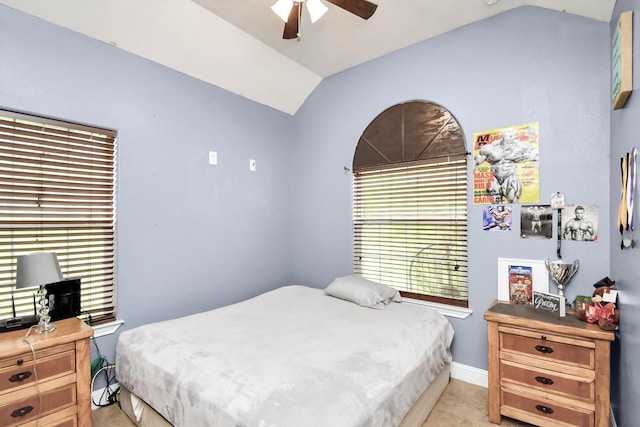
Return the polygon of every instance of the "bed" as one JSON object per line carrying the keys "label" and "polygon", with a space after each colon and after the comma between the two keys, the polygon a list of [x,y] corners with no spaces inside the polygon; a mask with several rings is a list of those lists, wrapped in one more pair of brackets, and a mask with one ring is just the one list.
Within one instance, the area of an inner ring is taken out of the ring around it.
{"label": "bed", "polygon": [[[399,295],[370,303],[361,291],[343,286],[341,293],[331,295],[329,286],[326,290],[294,285],[285,286],[240,303],[177,319],[142,326],[120,333],[116,350],[116,371],[121,390],[120,402],[124,411],[138,426],[293,427],[420,427],[448,382],[453,329],[444,316],[434,310],[406,303],[397,303]],[[353,283],[361,279],[350,276],[342,282]]]}

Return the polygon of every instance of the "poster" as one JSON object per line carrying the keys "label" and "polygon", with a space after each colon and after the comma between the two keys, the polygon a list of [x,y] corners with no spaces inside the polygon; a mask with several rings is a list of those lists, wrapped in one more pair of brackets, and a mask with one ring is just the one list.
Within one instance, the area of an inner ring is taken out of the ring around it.
{"label": "poster", "polygon": [[512,228],[512,207],[505,205],[492,205],[483,207],[483,231],[510,231]]}
{"label": "poster", "polygon": [[521,226],[521,230],[520,234],[522,239],[551,239],[553,232],[553,215],[551,205],[521,205],[521,218],[520,222]]}
{"label": "poster", "polygon": [[584,204],[580,205],[569,205],[561,210],[562,240],[597,242],[598,238],[598,229],[599,217],[598,213],[599,209],[598,205],[591,205]]}
{"label": "poster", "polygon": [[539,151],[539,122],[533,122],[524,124],[474,133],[473,139],[474,143],[473,203],[481,205],[510,203],[531,203],[539,201],[539,169],[538,165]]}

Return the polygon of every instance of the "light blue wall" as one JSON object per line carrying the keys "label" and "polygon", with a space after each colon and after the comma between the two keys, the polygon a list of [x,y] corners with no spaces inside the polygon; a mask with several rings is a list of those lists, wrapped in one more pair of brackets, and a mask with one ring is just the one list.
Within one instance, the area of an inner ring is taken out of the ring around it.
{"label": "light blue wall", "polygon": [[[293,203],[293,278],[320,287],[327,285],[333,277],[351,272],[350,177],[343,169],[343,165],[350,166],[357,141],[371,120],[389,106],[411,99],[425,99],[442,105],[454,114],[462,128],[471,151],[473,132],[535,121],[540,121],[540,185],[541,203],[549,204],[551,192],[564,192],[567,203],[599,204],[601,229],[598,243],[563,242],[562,255],[565,260],[580,259],[581,266],[566,292],[571,301],[576,294],[592,293],[591,285],[609,273],[609,117],[608,89],[609,73],[609,27],[605,23],[527,6],[437,37],[326,79],[295,117],[302,137],[298,138],[295,155],[295,185]],[[482,206],[469,205],[469,285],[471,316],[465,320],[452,319],[456,334],[453,347],[454,361],[483,369],[487,367],[486,325],[482,315],[497,293],[497,257],[533,259],[556,258],[556,240],[525,240],[518,237],[520,205],[515,205],[514,231],[507,233],[489,233],[482,231]]]}
{"label": "light blue wall", "polygon": [[[568,203],[600,204],[599,243],[564,242],[563,258],[581,260],[581,267],[568,289],[568,297],[591,292],[591,284],[607,275],[621,283],[623,315],[618,378],[614,378],[614,406],[630,424],[638,397],[637,372],[638,334],[627,335],[640,316],[630,312],[638,303],[636,251],[620,252],[611,224],[616,211],[620,185],[616,159],[633,144],[637,107],[632,96],[626,109],[611,114],[609,103],[610,29],[608,24],[532,7],[521,8],[426,41],[326,79],[293,118],[106,45],[0,5],[0,106],[116,129],[119,133],[118,256],[118,313],[127,328],[235,302],[283,284],[301,283],[324,288],[335,276],[351,272],[351,230],[350,193],[351,177],[342,167],[350,167],[356,142],[370,121],[390,105],[419,98],[439,103],[451,111],[462,125],[469,149],[475,131],[534,121],[540,121],[542,204],[552,192],[563,191]],[[481,232],[481,207],[469,205],[470,303],[474,314],[466,320],[451,320],[456,330],[453,352],[455,361],[486,370],[486,326],[481,314],[496,296],[497,256],[534,259],[555,258],[555,241],[520,240],[517,231],[505,234]],[[99,340],[102,352],[112,359],[117,335]],[[216,168],[206,164],[208,150],[218,151],[220,163]],[[248,172],[248,158],[257,159],[258,172]],[[633,0],[618,0],[619,5],[632,5]]]}
{"label": "light blue wall", "polygon": [[[179,316],[239,301],[288,282],[290,275],[290,177],[292,130],[292,117],[99,42],[0,5],[0,107],[111,128],[118,131],[117,263],[118,317],[125,320],[125,329],[145,323]],[[112,362],[116,335],[98,340],[101,350]],[[208,166],[208,150],[218,151],[219,166]],[[257,159],[257,172],[249,172],[249,158]]]}
{"label": "light blue wall", "polygon": [[[616,285],[619,290],[619,306],[621,313],[619,339],[614,347],[612,389],[617,426],[629,426],[638,424],[640,393],[640,332],[638,326],[640,322],[640,265],[638,235],[634,232],[636,244],[634,249],[620,250],[620,233],[613,230],[610,245],[610,258],[612,277],[617,279]],[[632,94],[623,109],[616,110],[611,113],[611,133],[610,206],[612,218],[617,218],[621,188],[620,159],[633,147],[640,148],[639,136],[640,130],[640,101],[637,94]],[[633,60],[634,85],[636,92],[640,78],[640,39],[639,22],[640,6],[636,0],[618,0],[614,12],[611,25],[612,34],[622,11],[632,10],[634,15]],[[636,219],[638,214],[639,196],[635,193],[634,202]]]}

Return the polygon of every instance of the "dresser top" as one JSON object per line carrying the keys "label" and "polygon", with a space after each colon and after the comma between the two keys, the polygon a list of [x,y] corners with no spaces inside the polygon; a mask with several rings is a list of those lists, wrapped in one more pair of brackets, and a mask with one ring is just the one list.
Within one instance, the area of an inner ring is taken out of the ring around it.
{"label": "dresser top", "polygon": [[[76,341],[82,339],[91,337],[93,334],[93,329],[78,318],[75,317],[53,322],[56,326],[56,330],[45,334],[37,334],[33,328],[29,334],[27,339],[33,346],[35,351],[41,349]],[[23,329],[15,331],[0,333],[0,358],[9,357],[31,351],[29,345],[23,340],[29,329]]]}
{"label": "dresser top", "polygon": [[495,300],[487,310],[484,315],[485,320],[500,323],[523,327],[533,328],[551,332],[564,333],[594,339],[613,341],[615,337],[614,332],[603,330],[595,324],[590,324],[577,318],[573,310],[567,310],[566,317],[560,317],[555,314],[536,309],[532,306],[527,304],[511,304]]}

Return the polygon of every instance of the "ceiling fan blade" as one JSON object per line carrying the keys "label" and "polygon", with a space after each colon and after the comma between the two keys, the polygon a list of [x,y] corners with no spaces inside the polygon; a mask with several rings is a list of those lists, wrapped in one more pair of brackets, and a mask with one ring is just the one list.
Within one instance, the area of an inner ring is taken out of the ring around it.
{"label": "ceiling fan blade", "polygon": [[301,3],[297,2],[294,2],[288,17],[287,23],[286,21],[283,34],[283,39],[294,39],[298,37],[299,29],[299,25],[300,7]]}
{"label": "ceiling fan blade", "polygon": [[378,6],[366,0],[327,0],[328,2],[333,4],[366,20],[370,18],[375,12]]}

